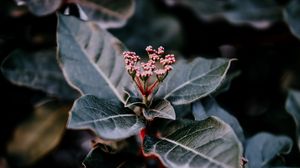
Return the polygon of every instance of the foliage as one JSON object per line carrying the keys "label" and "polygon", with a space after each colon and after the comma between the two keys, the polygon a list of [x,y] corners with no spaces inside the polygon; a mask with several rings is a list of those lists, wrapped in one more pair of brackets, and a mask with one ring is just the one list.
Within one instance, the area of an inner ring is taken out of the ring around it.
{"label": "foliage", "polygon": [[[298,24],[298,0],[290,0],[285,2],[273,1],[241,0],[226,1],[190,0],[141,1],[127,0],[58,0],[54,2],[46,0],[14,0],[19,5],[26,5],[18,11],[30,11],[26,16],[43,18],[52,17],[57,21],[56,38],[51,44],[44,44],[44,39],[35,39],[34,43],[11,48],[8,55],[1,63],[1,72],[6,79],[21,88],[25,87],[36,96],[34,102],[50,100],[34,106],[33,112],[17,124],[9,141],[5,147],[7,160],[10,165],[18,167],[40,167],[39,162],[53,154],[56,159],[77,161],[87,168],[102,167],[227,167],[280,167],[299,166],[299,114],[300,94],[295,90],[291,90],[291,80],[297,81],[296,73],[292,73],[289,64],[297,65],[297,59],[286,62],[277,59],[281,72],[273,72],[274,59],[269,59],[270,53],[283,50],[278,46],[278,42],[287,36],[273,37],[265,36],[272,44],[266,42],[270,48],[266,47],[262,39],[236,41],[208,38],[199,39],[199,27],[208,25],[207,30],[219,23],[226,25],[226,29],[244,30],[247,25],[252,25],[251,31],[267,31],[277,24],[282,22],[292,43],[297,43],[299,35]],[[68,135],[69,130],[83,137],[70,138],[64,141],[64,134]],[[199,42],[214,46],[202,52],[198,52],[203,46],[197,46]],[[77,144],[60,153],[59,149],[73,141]],[[11,17],[18,17],[24,13],[13,13],[14,8],[1,11],[10,11]],[[281,74],[270,82],[266,82],[272,73]],[[288,54],[300,53],[296,48]],[[255,60],[243,56],[254,55]],[[79,152],[81,156],[69,157]],[[266,57],[258,58],[257,53]],[[250,43],[256,44],[249,48]],[[0,33],[0,48],[2,42]]]}

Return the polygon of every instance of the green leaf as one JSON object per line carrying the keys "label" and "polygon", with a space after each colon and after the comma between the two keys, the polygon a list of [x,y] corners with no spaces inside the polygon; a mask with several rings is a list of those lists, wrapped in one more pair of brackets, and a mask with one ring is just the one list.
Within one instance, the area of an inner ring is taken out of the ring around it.
{"label": "green leaf", "polygon": [[300,38],[300,28],[299,24],[300,12],[300,6],[299,8],[300,2],[297,0],[291,0],[286,7],[285,7],[283,11],[284,17],[284,19],[288,25],[292,33],[298,38]]}
{"label": "green leaf", "polygon": [[40,50],[36,52],[32,52],[21,50],[16,50],[11,53],[2,64],[1,69],[4,76],[9,80],[15,84],[28,87],[35,89],[41,90],[49,94],[65,99],[70,99],[72,100],[79,96],[78,92],[77,92],[69,86],[65,80],[63,75],[56,61],[56,52],[55,47],[51,49]]}
{"label": "green leaf", "polygon": [[122,26],[126,23],[127,19],[128,19],[132,16],[134,12],[135,2],[134,0],[105,0],[107,1],[99,0],[70,0],[66,3],[74,3],[78,5],[79,10],[81,14],[82,19],[92,21],[96,21],[103,28],[121,27]]}
{"label": "green leaf", "polygon": [[150,109],[143,109],[143,113],[145,118],[148,120],[152,120],[157,117],[160,118],[162,118],[174,120],[176,119],[176,115],[174,110],[170,102],[166,100],[156,99],[158,100],[154,100],[149,108]]}
{"label": "green leaf", "polygon": [[122,54],[124,47],[122,43],[105,30],[101,29],[94,23],[81,21],[75,17],[58,15],[59,24],[58,25],[58,59],[65,76],[71,85],[79,90],[83,94],[91,94],[103,98],[118,98],[125,104],[124,95],[124,88],[132,86],[132,82],[130,77],[125,69]]}
{"label": "green leaf", "polygon": [[290,90],[286,101],[286,105],[285,106],[288,113],[290,113],[293,118],[295,122],[297,127],[297,131],[296,133],[298,141],[298,146],[300,149],[300,92],[295,90]]}
{"label": "green leaf", "polygon": [[99,136],[104,139],[109,140],[117,140],[126,138],[136,134],[144,127],[144,123],[142,119],[137,116],[133,111],[128,108],[125,108],[121,102],[115,100],[111,100],[99,98],[95,96],[90,95],[86,95],[76,100],[72,108],[70,118],[69,116],[68,128],[77,129],[91,129]]}
{"label": "green leaf", "polygon": [[99,168],[99,166],[107,168],[115,168],[119,167],[126,168],[141,168],[145,167],[142,162],[144,160],[142,160],[131,154],[125,152],[121,152],[116,154],[112,154],[106,153],[103,151],[102,151],[100,147],[95,147],[97,148],[92,149],[84,160],[83,163],[83,165],[87,168]]}
{"label": "green leaf", "polygon": [[128,98],[126,99],[125,106],[133,109],[136,107],[140,107],[142,108],[144,117],[148,120],[152,120],[157,117],[160,118],[162,118],[174,120],[176,119],[176,114],[174,109],[170,102],[166,100],[162,99],[154,99],[151,103],[149,108],[146,107],[146,106],[141,99],[142,95],[136,90],[126,90],[126,95],[127,93]]}
{"label": "green leaf", "polygon": [[174,69],[168,76],[161,87],[159,89],[156,95],[170,101],[173,104],[187,104],[197,100],[208,95],[214,91],[219,87],[225,76],[233,59],[220,59],[222,58],[214,59],[197,58],[190,62],[184,60],[180,60],[174,65]]}
{"label": "green leaf", "polygon": [[38,16],[42,16],[47,15],[53,13],[61,6],[62,2],[62,0],[54,0],[56,1],[50,0],[17,0],[17,4],[20,5],[24,5],[28,6],[29,11],[30,11],[34,14]]}
{"label": "green leaf", "polygon": [[45,101],[37,105],[32,115],[26,120],[19,125],[18,125],[13,134],[13,138],[9,142],[7,146],[7,152],[9,160],[16,166],[20,167],[24,167],[33,163],[37,161],[43,157],[56,147],[59,143],[65,131],[65,126],[67,121],[69,106],[53,100],[48,100],[50,101]]}
{"label": "green leaf", "polygon": [[246,159],[250,161],[246,165],[250,168],[265,167],[271,167],[270,162],[274,160],[274,158],[275,158],[281,154],[288,154],[291,150],[293,144],[292,140],[288,137],[284,136],[275,136],[271,134],[267,133],[259,133],[252,137],[248,140],[246,141],[245,154]]}
{"label": "green leaf", "polygon": [[237,136],[242,143],[245,139],[242,127],[240,125],[237,119],[226,111],[221,107],[218,104],[215,99],[211,98],[207,98],[207,99],[199,101],[193,103],[193,114],[195,118],[195,120],[200,121],[205,119],[209,117],[210,116],[214,116],[218,117],[231,126]]}
{"label": "green leaf", "polygon": [[154,137],[146,136],[144,140],[144,152],[147,154],[153,154],[158,155],[162,162],[168,167],[174,168],[179,167],[193,168],[200,167],[204,168],[209,167],[209,168],[216,167],[230,167],[234,168],[239,167],[241,155],[242,155],[242,148],[234,133],[229,126],[218,119],[210,116],[207,120],[192,122],[189,124],[182,126],[174,132],[166,136],[158,137]]}
{"label": "green leaf", "polygon": [[125,88],[124,90],[126,99],[125,103],[125,107],[133,108],[137,106],[141,107],[145,107],[145,104],[143,102],[141,93],[134,87],[131,89],[133,90]]}

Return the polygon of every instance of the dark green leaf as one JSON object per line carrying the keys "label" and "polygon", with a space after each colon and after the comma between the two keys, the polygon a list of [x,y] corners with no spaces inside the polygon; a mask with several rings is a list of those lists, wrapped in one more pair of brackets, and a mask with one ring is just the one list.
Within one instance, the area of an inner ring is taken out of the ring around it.
{"label": "dark green leaf", "polygon": [[126,138],[136,134],[144,127],[144,122],[134,113],[129,108],[125,108],[123,104],[116,100],[101,99],[91,95],[86,95],[76,100],[71,111],[68,124],[68,128],[79,129],[91,129],[99,136],[104,139],[109,140],[117,140]]}
{"label": "dark green leaf", "polygon": [[65,126],[67,121],[69,106],[56,101],[51,100],[43,102],[36,106],[33,115],[19,125],[17,127],[14,133],[11,141],[9,141],[7,148],[8,156],[9,158],[15,166],[24,167],[35,162],[40,159],[47,154],[56,147],[59,143],[65,131]]}
{"label": "dark green leaf", "polygon": [[146,46],[151,45],[155,47],[162,46],[166,47],[167,50],[178,50],[182,44],[183,38],[182,28],[179,21],[173,16],[168,14],[167,12],[158,8],[157,7],[154,1],[150,1],[136,0],[136,10],[132,18],[128,22],[122,29],[110,30],[118,37],[119,37],[126,46],[132,50],[138,53],[146,53],[144,49]]}
{"label": "dark green leaf", "polygon": [[299,149],[300,147],[300,92],[298,91],[292,90],[288,92],[290,93],[289,94],[286,101],[286,108],[287,112],[291,114],[291,115],[294,119],[296,123],[297,127],[297,131],[298,145]]}
{"label": "dark green leaf", "polygon": [[221,17],[226,19],[232,23],[238,24],[245,23],[250,24],[257,27],[265,27],[269,25],[269,23],[281,19],[282,15],[282,9],[280,5],[278,5],[277,1],[273,0],[225,0],[219,1],[213,0],[203,0],[199,1],[195,0],[187,0],[183,1],[177,0],[166,0],[170,5],[174,5],[174,4],[186,6],[187,7],[197,14],[198,17],[203,19],[208,20]]}
{"label": "dark green leaf", "polygon": [[63,75],[56,61],[56,53],[55,48],[52,49],[42,50],[35,52],[30,52],[22,50],[16,50],[10,54],[1,66],[1,70],[5,77],[14,83],[18,85],[25,86],[35,89],[41,90],[58,97],[66,99],[75,99],[80,94],[70,87],[65,80]]}
{"label": "dark green leaf", "polygon": [[133,0],[104,0],[106,1],[100,0],[69,0],[68,3],[76,3],[78,6],[82,16],[83,15],[84,15],[82,19],[93,21],[96,21],[103,28],[119,27],[124,25],[126,23],[127,19],[131,17],[133,15],[134,11],[135,1]]}
{"label": "dark green leaf", "polygon": [[212,59],[198,58],[190,62],[182,60],[178,61],[174,66],[174,70],[171,72],[157,92],[157,96],[169,100],[173,104],[187,104],[192,102],[198,99],[206,96],[213,92],[221,83],[225,77],[230,65],[233,60],[227,59],[222,59],[220,58],[216,59]]}
{"label": "dark green leaf", "polygon": [[267,133],[259,133],[248,140],[246,141],[245,154],[246,159],[250,161],[246,165],[250,168],[256,168],[260,167],[262,168],[271,166],[270,163],[274,158],[281,154],[288,154],[291,150],[293,143],[291,139],[285,136],[275,136],[271,134]]}
{"label": "dark green leaf", "polygon": [[207,98],[201,102],[199,101],[193,103],[193,114],[195,118],[195,120],[200,121],[205,119],[209,117],[210,116],[214,116],[218,117],[231,126],[237,136],[241,142],[243,142],[245,138],[243,132],[243,130],[238,121],[236,118],[227,112],[221,107],[218,104],[213,98]]}
{"label": "dark green leaf", "polygon": [[157,117],[160,118],[162,118],[174,120],[176,119],[176,115],[174,110],[170,102],[166,100],[165,100],[158,99],[153,101],[149,109],[144,109],[143,111],[144,117],[148,120],[152,120]]}
{"label": "dark green leaf", "polygon": [[154,154],[159,156],[159,157],[166,166],[174,168],[178,167],[194,168],[199,167],[203,168],[210,167],[208,168],[221,167],[219,168],[230,167],[234,168],[239,167],[242,153],[242,148],[234,133],[229,126],[220,120],[212,117],[202,121],[197,121],[182,127],[167,136],[161,137],[154,137],[146,136],[144,140],[144,152],[147,154]]}
{"label": "dark green leaf", "polygon": [[125,94],[126,99],[125,104],[126,107],[133,108],[137,106],[144,107],[145,107],[145,104],[143,103],[142,96],[138,90],[137,91],[135,87],[131,88],[134,90],[126,89],[125,88],[125,92],[126,96]]}
{"label": "dark green leaf", "polygon": [[58,15],[59,20],[58,29],[58,59],[65,76],[71,85],[81,91],[82,94],[90,94],[105,98],[118,98],[125,104],[124,95],[124,88],[132,86],[132,82],[130,77],[125,69],[122,54],[124,47],[122,43],[106,31],[100,28],[94,22],[84,22],[74,17],[68,16]]}
{"label": "dark green leaf", "polygon": [[24,1],[26,0],[21,1],[19,0],[17,2],[17,4],[24,5],[24,4],[27,5],[29,10],[34,14],[38,16],[42,16],[47,15],[53,13],[61,6],[62,2],[62,0],[28,0]]}
{"label": "dark green leaf", "polygon": [[300,38],[300,25],[299,21],[300,15],[300,1],[298,0],[291,0],[288,5],[284,8],[283,15],[284,13],[284,18],[287,23],[288,24],[291,31],[296,37]]}
{"label": "dark green leaf", "polygon": [[125,168],[141,168],[145,167],[142,162],[144,160],[139,159],[135,156],[131,154],[125,153],[126,152],[115,154],[109,154],[102,151],[100,147],[96,147],[95,149],[91,150],[85,159],[84,158],[83,165],[87,168],[97,168],[101,167],[110,168],[118,168],[116,167]]}

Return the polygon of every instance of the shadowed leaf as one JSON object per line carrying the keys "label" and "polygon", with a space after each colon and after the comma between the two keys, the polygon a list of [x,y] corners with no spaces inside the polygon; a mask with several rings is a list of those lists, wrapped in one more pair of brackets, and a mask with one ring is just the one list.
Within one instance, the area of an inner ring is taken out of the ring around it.
{"label": "shadowed leaf", "polygon": [[285,7],[283,12],[284,14],[284,19],[289,26],[290,29],[293,34],[298,38],[300,38],[300,24],[299,20],[300,14],[300,2],[297,0],[291,0],[287,6]]}
{"label": "shadowed leaf", "polygon": [[125,168],[143,168],[146,166],[144,165],[143,164],[143,160],[142,160],[131,154],[125,152],[121,152],[116,154],[112,154],[106,153],[103,151],[102,151],[100,147],[96,147],[95,149],[91,150],[85,159],[84,158],[83,165],[87,168],[98,168],[100,164],[102,166],[100,167],[111,168],[118,168],[116,167]]}
{"label": "shadowed leaf", "polygon": [[22,167],[33,163],[44,156],[50,151],[56,147],[60,141],[65,130],[65,125],[67,121],[68,113],[67,113],[70,107],[55,101],[47,101],[40,104],[36,107],[34,112],[32,116],[18,126],[15,131],[13,137],[12,141],[9,142],[7,148],[9,159],[15,164]]}
{"label": "shadowed leaf", "polygon": [[111,32],[122,40],[123,43],[129,48],[134,51],[138,53],[145,53],[145,46],[151,45],[156,47],[160,46],[164,46],[169,49],[174,50],[178,50],[182,46],[183,38],[182,28],[179,21],[173,16],[169,14],[165,11],[158,9],[154,1],[146,1],[136,0],[136,9],[134,15],[122,29],[112,29]]}
{"label": "shadowed leaf", "polygon": [[205,119],[209,117],[210,116],[214,116],[218,117],[231,126],[237,136],[241,142],[243,142],[245,138],[243,132],[243,130],[238,121],[236,118],[227,112],[222,108],[220,107],[216,101],[212,98],[208,98],[204,100],[200,102],[201,101],[194,102],[192,106],[193,108],[193,114],[195,118],[195,120],[200,121]]}
{"label": "shadowed leaf", "polygon": [[34,14],[38,16],[42,16],[50,14],[55,12],[61,5],[62,4],[62,0],[27,0],[16,0],[17,4],[20,5],[26,5],[30,11]]}
{"label": "shadowed leaf", "polygon": [[35,89],[41,90],[47,93],[64,99],[68,99],[72,100],[79,96],[79,93],[68,85],[56,61],[56,53],[55,48],[52,49],[42,50],[35,52],[30,52],[22,50],[16,50],[10,54],[7,58],[3,63],[1,67],[2,72],[6,78],[15,84],[29,87]]}
{"label": "shadowed leaf", "polygon": [[170,5],[180,5],[185,6],[194,12],[198,17],[202,19],[209,20],[217,18],[224,18],[232,23],[237,24],[245,24],[243,23],[249,24],[258,28],[265,28],[269,26],[272,22],[280,20],[282,16],[282,8],[276,1],[272,0],[225,0],[221,1],[211,0],[203,0],[199,1],[195,0],[187,0],[183,1],[177,0],[164,0]]}
{"label": "shadowed leaf", "polygon": [[97,22],[102,28],[106,28],[119,27],[123,26],[126,22],[128,18],[132,16],[134,12],[135,2],[134,0],[68,0],[67,4],[68,3],[73,3],[78,5],[79,11],[81,15],[81,19]]}
{"label": "shadowed leaf", "polygon": [[267,167],[271,167],[270,162],[275,158],[281,154],[288,154],[291,150],[293,143],[291,139],[285,136],[275,136],[271,134],[267,133],[259,133],[248,140],[246,141],[245,154],[246,159],[250,161],[246,165],[250,168],[255,168],[260,167],[262,168]]}
{"label": "shadowed leaf", "polygon": [[297,133],[296,131],[298,142],[298,146],[300,149],[300,92],[295,90],[290,90],[286,101],[286,109],[288,113],[290,113],[294,120],[297,126]]}

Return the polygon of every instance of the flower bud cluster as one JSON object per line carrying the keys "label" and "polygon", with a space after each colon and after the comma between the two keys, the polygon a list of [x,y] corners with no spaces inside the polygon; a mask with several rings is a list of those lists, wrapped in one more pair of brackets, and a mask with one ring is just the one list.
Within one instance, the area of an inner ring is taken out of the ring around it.
{"label": "flower bud cluster", "polygon": [[[140,62],[140,58],[135,52],[127,51],[123,52],[123,56],[125,60],[125,66],[128,72],[137,85],[142,94],[151,94],[153,90],[157,87],[159,83],[163,81],[169,72],[173,69],[172,65],[176,62],[174,54],[170,54],[163,56],[165,52],[163,47],[161,45],[157,50],[152,47],[153,46],[149,46],[145,48],[150,59],[146,62]],[[155,79],[154,81],[149,79],[154,77]]]}

